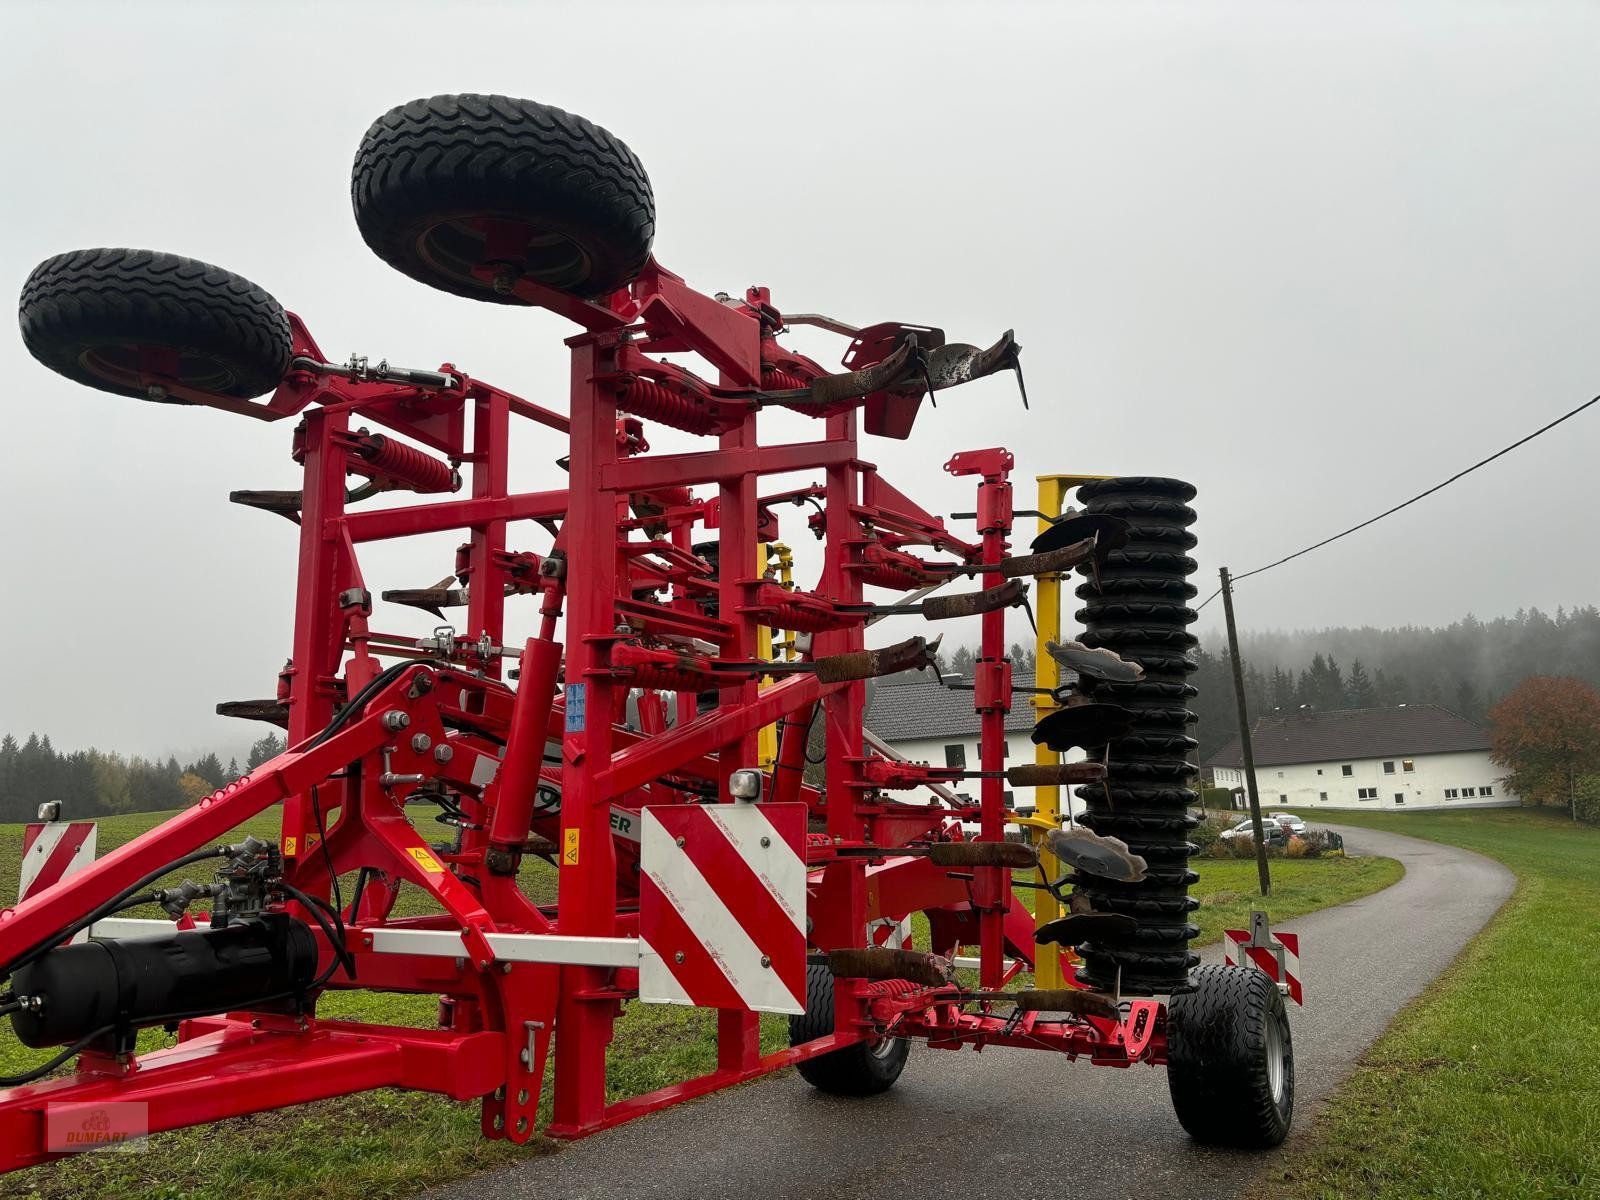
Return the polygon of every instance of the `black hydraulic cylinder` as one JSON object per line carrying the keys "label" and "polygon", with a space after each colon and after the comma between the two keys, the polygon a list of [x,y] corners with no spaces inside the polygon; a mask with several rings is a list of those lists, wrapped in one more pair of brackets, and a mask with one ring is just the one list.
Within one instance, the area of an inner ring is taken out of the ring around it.
{"label": "black hydraulic cylinder", "polygon": [[23,1044],[35,1048],[68,1044],[103,1030],[123,1031],[161,1024],[176,1016],[219,1013],[264,1001],[302,995],[316,976],[318,944],[303,921],[277,914],[232,923],[223,928],[180,932],[160,936],[93,941],[56,948],[12,975],[12,994],[34,1001],[11,1016],[14,1033]]}

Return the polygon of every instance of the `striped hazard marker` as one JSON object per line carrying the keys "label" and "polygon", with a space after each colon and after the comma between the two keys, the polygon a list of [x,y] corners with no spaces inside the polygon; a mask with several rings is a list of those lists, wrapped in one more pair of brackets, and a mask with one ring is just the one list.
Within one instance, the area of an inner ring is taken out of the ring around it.
{"label": "striped hazard marker", "polygon": [[[96,852],[96,823],[49,821],[25,824],[18,901],[22,903],[92,863]],[[78,933],[72,941],[79,942],[87,939],[87,930]]]}
{"label": "striped hazard marker", "polygon": [[640,905],[640,999],[649,1002],[793,1014],[806,1011],[806,874],[803,853],[806,813],[804,804],[734,804],[652,806],[642,809]]}
{"label": "striped hazard marker", "polygon": [[1296,1004],[1303,1005],[1303,996],[1298,935],[1286,932],[1272,932],[1267,929],[1264,916],[1252,913],[1252,930],[1224,930],[1224,960],[1227,965],[1237,966],[1249,963],[1261,970],[1282,987]]}

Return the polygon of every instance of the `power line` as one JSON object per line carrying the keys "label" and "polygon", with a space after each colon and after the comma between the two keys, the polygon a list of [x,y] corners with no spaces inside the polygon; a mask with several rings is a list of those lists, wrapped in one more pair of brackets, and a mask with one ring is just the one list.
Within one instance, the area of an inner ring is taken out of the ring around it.
{"label": "power line", "polygon": [[[1512,451],[1600,402],[1600,394],[1587,401],[1518,440],[1451,476],[1440,483],[1348,529],[1263,566],[1232,577],[1234,583],[1274,568],[1332,543],[1369,526],[1439,491],[1458,480]],[[1220,594],[1220,588],[1208,597],[1196,610],[1202,609]]]}

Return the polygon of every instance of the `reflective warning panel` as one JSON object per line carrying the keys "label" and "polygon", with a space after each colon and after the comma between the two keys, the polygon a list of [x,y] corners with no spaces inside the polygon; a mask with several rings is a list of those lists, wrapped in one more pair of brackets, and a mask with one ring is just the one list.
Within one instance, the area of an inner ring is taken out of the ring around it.
{"label": "reflective warning panel", "polygon": [[807,808],[800,803],[772,805],[737,802],[711,805],[652,806],[642,809],[640,921],[640,999],[649,1002],[794,1014],[805,1012],[806,979],[805,942],[806,873],[803,852]]}

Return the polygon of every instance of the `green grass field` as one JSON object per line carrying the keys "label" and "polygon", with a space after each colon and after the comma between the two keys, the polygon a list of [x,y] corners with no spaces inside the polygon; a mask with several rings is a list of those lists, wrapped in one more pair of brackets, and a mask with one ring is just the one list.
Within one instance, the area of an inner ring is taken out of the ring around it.
{"label": "green grass field", "polygon": [[1519,877],[1515,894],[1449,970],[1399,1016],[1323,1112],[1309,1145],[1262,1181],[1253,1194],[1260,1200],[1340,1200],[1372,1197],[1381,1200],[1547,1200],[1600,1196],[1600,829],[1573,825],[1565,816],[1545,811],[1512,809],[1384,816],[1340,813],[1339,820],[1459,846],[1499,859]]}
{"label": "green grass field", "polygon": [[[372,1200],[400,1196],[492,1166],[549,1153],[553,1144],[540,1137],[520,1148],[480,1138],[478,1106],[431,1096],[384,1090],[154,1136],[146,1154],[90,1154],[0,1179],[0,1196],[22,1200],[75,1200],[93,1194],[122,1200]],[[714,1068],[714,1013],[666,1006],[630,1004],[609,1051],[608,1089],[613,1099],[636,1095]],[[1400,878],[1402,868],[1391,859],[1275,860],[1274,895],[1268,907],[1274,922],[1379,890]],[[1255,899],[1253,861],[1198,859],[1201,943],[1217,941],[1223,928],[1243,925]],[[432,1025],[437,1007],[432,997],[332,991],[319,1002],[319,1013],[393,1024]],[[166,814],[141,814],[100,821],[99,850],[102,855],[148,828]],[[0,825],[0,895],[15,896],[22,827]],[[49,1056],[20,1047],[0,1024],[0,1073],[19,1072]],[[553,899],[553,869],[525,870],[525,889],[538,900]],[[763,1045],[770,1051],[786,1044],[787,1026],[783,1017],[763,1017]],[[236,832],[275,837],[277,814],[269,812]],[[402,894],[401,913],[425,911],[412,888]],[[145,1049],[171,1041],[149,1030],[140,1039]],[[446,832],[426,822],[423,836],[438,840]]]}

